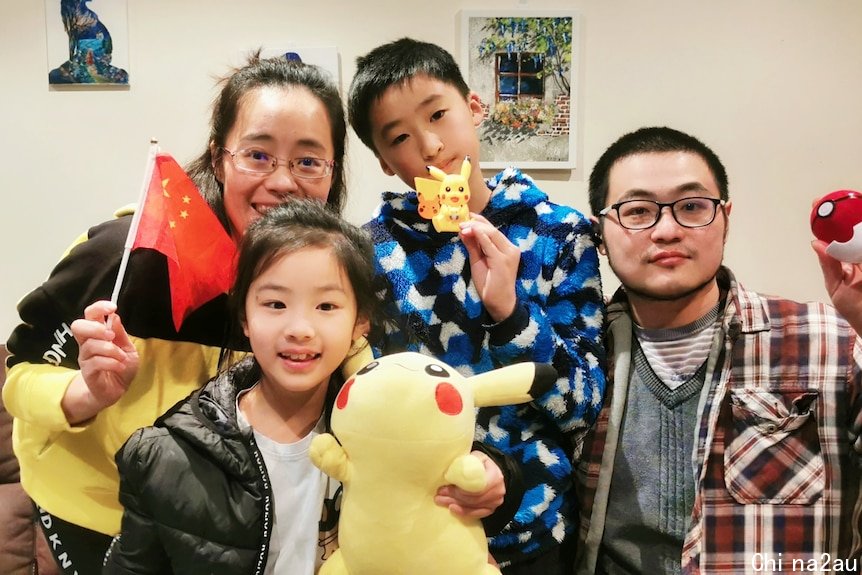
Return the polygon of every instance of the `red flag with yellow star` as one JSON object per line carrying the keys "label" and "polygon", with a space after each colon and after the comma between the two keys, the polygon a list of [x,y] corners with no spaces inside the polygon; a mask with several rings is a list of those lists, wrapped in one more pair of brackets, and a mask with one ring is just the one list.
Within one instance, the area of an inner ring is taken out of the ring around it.
{"label": "red flag with yellow star", "polygon": [[149,248],[159,251],[167,257],[171,294],[173,321],[177,332],[190,312],[230,289],[234,278],[236,246],[199,192],[195,184],[170,155],[158,153],[155,157],[155,164],[141,212],[136,235],[132,248]]}

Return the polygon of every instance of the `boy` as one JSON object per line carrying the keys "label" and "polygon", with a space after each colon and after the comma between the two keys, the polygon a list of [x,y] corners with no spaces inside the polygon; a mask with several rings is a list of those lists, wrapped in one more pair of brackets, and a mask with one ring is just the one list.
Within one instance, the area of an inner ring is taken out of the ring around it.
{"label": "boy", "polygon": [[468,376],[520,361],[551,362],[560,374],[555,389],[528,405],[481,409],[478,415],[476,439],[501,449],[521,462],[527,491],[513,520],[489,541],[492,553],[507,575],[526,573],[570,573],[576,506],[572,482],[572,463],[581,433],[591,424],[600,408],[604,387],[604,352],[599,339],[604,314],[597,254],[589,221],[577,211],[551,203],[527,176],[512,167],[485,182],[479,167],[479,144],[476,128],[483,118],[480,99],[467,87],[451,54],[437,46],[405,38],[379,47],[359,59],[348,99],[349,119],[358,136],[375,153],[385,174],[396,175],[412,189],[415,177],[427,177],[429,165],[450,173],[457,172],[466,156],[472,160],[469,206],[472,220],[461,225],[460,233],[438,233],[418,213],[416,192],[384,193],[380,210],[366,226],[373,236],[376,253],[376,272],[400,327],[382,352],[405,348],[436,356]]}

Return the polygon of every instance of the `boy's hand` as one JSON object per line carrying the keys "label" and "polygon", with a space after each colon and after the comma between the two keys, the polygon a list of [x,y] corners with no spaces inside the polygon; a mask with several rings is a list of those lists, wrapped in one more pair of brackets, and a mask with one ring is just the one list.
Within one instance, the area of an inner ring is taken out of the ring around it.
{"label": "boy's hand", "polygon": [[137,372],[139,364],[138,354],[125,329],[113,303],[106,301],[98,301],[85,308],[84,318],[74,321],[70,327],[79,347],[78,361],[80,372],[70,384],[61,402],[62,407],[70,424],[75,424],[89,419],[105,408],[117,402],[126,391]]}
{"label": "boy's hand", "polygon": [[461,224],[460,237],[468,252],[473,282],[486,310],[495,322],[503,321],[511,315],[515,308],[516,302],[515,283],[521,255],[520,249],[513,244],[485,218],[475,213],[471,213],[472,220]]}
{"label": "boy's hand", "polygon": [[435,503],[443,507],[447,507],[456,514],[480,519],[489,516],[503,503],[506,490],[503,473],[494,461],[484,453],[478,451],[474,451],[470,454],[480,459],[485,470],[485,490],[477,492],[469,492],[452,485],[447,485],[439,488],[435,497]]}

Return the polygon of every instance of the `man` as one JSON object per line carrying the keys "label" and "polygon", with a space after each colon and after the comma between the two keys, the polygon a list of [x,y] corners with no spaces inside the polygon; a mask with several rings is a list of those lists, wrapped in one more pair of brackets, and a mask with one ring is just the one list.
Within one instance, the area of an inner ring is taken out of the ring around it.
{"label": "man", "polygon": [[[860,567],[862,448],[858,441],[862,419],[862,345],[855,332],[831,307],[764,296],[744,289],[722,262],[731,211],[726,172],[718,157],[699,140],[670,128],[645,128],[621,137],[601,156],[590,177],[590,202],[603,253],[623,285],[609,304],[606,336],[609,355],[608,395],[596,425],[588,437],[578,475],[583,512],[577,573],[730,573],[858,571]],[[823,260],[830,294],[852,290],[833,263]]]}

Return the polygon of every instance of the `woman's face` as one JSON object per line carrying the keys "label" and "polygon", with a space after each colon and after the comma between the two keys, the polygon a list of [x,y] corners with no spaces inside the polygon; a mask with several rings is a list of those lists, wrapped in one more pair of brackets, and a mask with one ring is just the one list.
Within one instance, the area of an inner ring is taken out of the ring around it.
{"label": "woman's face", "polygon": [[316,199],[326,203],[332,182],[332,172],[318,179],[307,179],[294,176],[288,164],[288,159],[315,158],[331,161],[334,156],[331,123],[323,103],[306,88],[297,86],[283,87],[266,87],[253,89],[241,99],[236,120],[226,137],[224,147],[234,153],[243,150],[252,150],[255,156],[265,155],[280,160],[273,173],[263,174],[246,173],[237,168],[234,158],[226,152],[213,148],[213,157],[217,159],[215,166],[216,176],[223,185],[225,209],[235,242],[240,239],[249,225],[268,209],[288,200],[293,196]]}

